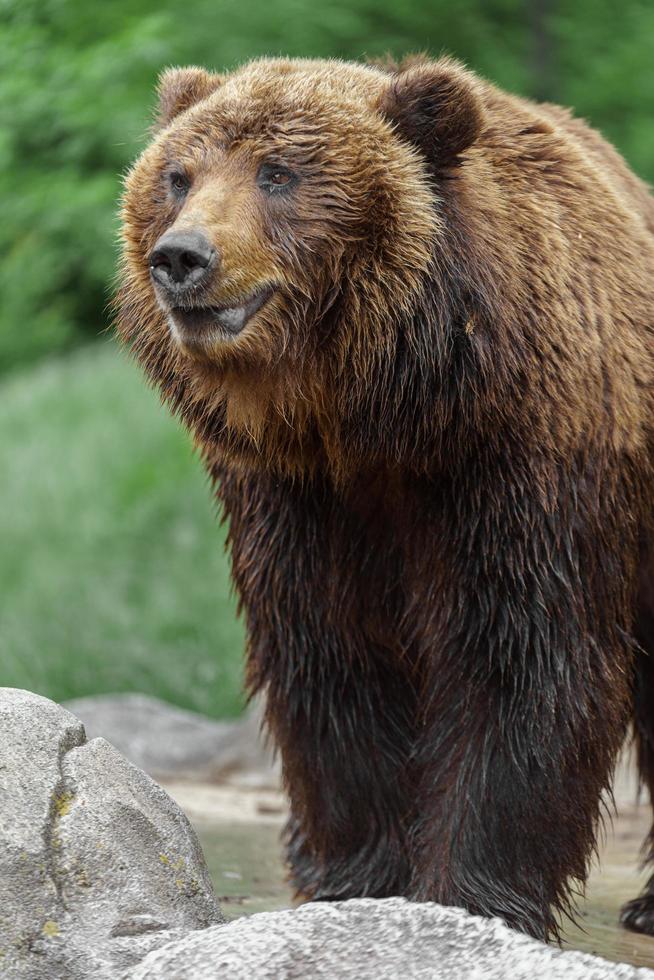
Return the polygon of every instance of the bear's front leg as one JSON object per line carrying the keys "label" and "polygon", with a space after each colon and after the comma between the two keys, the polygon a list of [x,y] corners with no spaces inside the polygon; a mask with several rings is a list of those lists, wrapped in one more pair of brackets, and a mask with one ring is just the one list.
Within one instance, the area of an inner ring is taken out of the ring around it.
{"label": "bear's front leg", "polygon": [[291,804],[291,816],[284,835],[291,882],[298,897],[316,900],[336,900],[357,897],[383,897],[408,893],[410,870],[407,837],[412,799],[407,779],[410,750],[408,731],[413,719],[403,717],[400,702],[403,683],[401,677],[382,676],[373,669],[341,671],[332,663],[312,696],[307,690],[283,691],[271,684],[268,689],[268,723],[282,754],[284,780]]}
{"label": "bear's front leg", "polygon": [[398,553],[383,546],[382,532],[353,514],[342,497],[324,480],[291,481],[276,477],[216,473],[229,520],[234,579],[246,614],[248,634],[248,688],[265,696],[265,724],[281,755],[283,777],[292,812],[285,838],[291,881],[299,897],[328,899],[406,894],[410,877],[407,836],[413,796],[408,787],[408,769],[414,737],[416,699],[410,664],[404,663],[393,634],[393,623],[401,618]]}
{"label": "bear's front leg", "polygon": [[414,869],[411,893],[415,899],[462,906],[477,914],[502,917],[511,926],[541,939],[558,935],[558,914],[570,908],[572,879],[584,880],[596,833],[602,791],[607,788],[625,732],[630,692],[631,643],[630,638],[635,553],[633,482],[610,488],[609,481],[592,484],[586,472],[571,488],[569,471],[555,470],[515,477],[516,468],[509,462],[487,476],[477,473],[477,486],[453,486],[446,495],[441,537],[444,573],[438,585],[442,603],[423,620],[425,679],[421,735],[414,760],[421,812],[413,829]]}

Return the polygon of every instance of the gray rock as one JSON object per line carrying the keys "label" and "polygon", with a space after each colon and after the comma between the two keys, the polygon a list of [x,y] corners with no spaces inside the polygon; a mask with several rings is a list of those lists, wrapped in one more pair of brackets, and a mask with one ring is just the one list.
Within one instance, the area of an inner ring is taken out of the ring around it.
{"label": "gray rock", "polygon": [[125,760],[102,738],[87,743],[81,723],[63,708],[28,692],[0,688],[0,976],[9,980],[165,980],[286,980],[368,980],[533,980],[654,980],[654,972],[546,946],[510,930],[499,920],[480,919],[460,910],[393,899],[307,905],[297,910],[259,914],[224,925],[195,836],[182,812],[152,780]]}
{"label": "gray rock", "polygon": [[23,691],[0,688],[0,975],[8,980],[99,980],[119,975],[150,951],[193,930],[223,922],[197,840],[185,816],[161,788],[123,758],[102,738],[86,743],[83,725],[67,711],[42,697]]}
{"label": "gray rock", "polygon": [[256,705],[241,719],[229,722],[216,721],[143,694],[130,693],[88,697],[67,702],[64,706],[83,722],[90,737],[101,736],[112,744],[133,763],[157,778],[183,777],[208,780],[224,780],[248,786],[276,786],[279,782],[279,773],[272,756],[259,737],[260,711]]}
{"label": "gray rock", "polygon": [[336,903],[318,903],[290,911],[263,913],[191,935],[149,954],[124,980],[253,980],[426,980],[596,980],[654,980],[654,972],[548,946],[510,930],[500,919],[482,919],[458,909],[428,904],[414,904],[399,898],[381,900],[365,899]]}

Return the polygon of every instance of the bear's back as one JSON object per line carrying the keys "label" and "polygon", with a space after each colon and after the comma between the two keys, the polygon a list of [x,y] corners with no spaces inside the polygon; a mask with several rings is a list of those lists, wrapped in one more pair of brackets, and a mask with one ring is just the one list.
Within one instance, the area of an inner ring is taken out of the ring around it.
{"label": "bear's back", "polygon": [[[580,177],[592,180],[596,188],[596,196],[604,195],[606,205],[623,210],[645,227],[650,234],[654,234],[654,199],[648,185],[636,176],[616,149],[597,131],[567,108],[551,103],[539,103],[508,93],[482,80],[479,88],[487,114],[488,128],[485,136],[491,143],[511,147],[517,157],[532,163],[531,154],[550,158],[548,162],[556,167],[557,162],[562,163],[562,172],[577,172]],[[525,136],[533,138],[523,158],[523,144]],[[532,171],[530,179],[538,175]]]}
{"label": "bear's back", "polygon": [[650,192],[650,188],[632,172],[621,156],[605,138],[582,119],[576,117],[568,110],[554,104],[544,103],[538,106],[546,116],[576,142],[603,175],[605,179],[609,179],[615,192],[619,195],[626,207],[633,209],[641,216],[650,232],[654,234],[654,198]]}

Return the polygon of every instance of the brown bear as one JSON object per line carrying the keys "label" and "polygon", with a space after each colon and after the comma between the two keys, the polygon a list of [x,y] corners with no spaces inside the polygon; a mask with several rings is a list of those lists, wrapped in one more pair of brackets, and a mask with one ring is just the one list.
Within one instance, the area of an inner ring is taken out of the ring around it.
{"label": "brown bear", "polygon": [[[117,304],[119,331],[171,408],[192,431],[228,520],[234,580],[248,626],[248,690],[265,694],[267,726],[280,752],[292,812],[285,836],[290,875],[299,896],[312,899],[404,895],[498,916],[535,937],[556,936],[560,914],[569,909],[575,880],[584,880],[611,771],[631,720],[636,728],[643,779],[654,783],[654,594],[651,586],[654,398],[654,201],[604,139],[564,110],[508,95],[448,59],[381,66],[314,60],[261,59],[223,76],[195,68],[168,70],[161,79],[159,117],[154,139],[128,175],[123,210],[123,263]],[[624,911],[625,924],[654,934],[654,887]]]}

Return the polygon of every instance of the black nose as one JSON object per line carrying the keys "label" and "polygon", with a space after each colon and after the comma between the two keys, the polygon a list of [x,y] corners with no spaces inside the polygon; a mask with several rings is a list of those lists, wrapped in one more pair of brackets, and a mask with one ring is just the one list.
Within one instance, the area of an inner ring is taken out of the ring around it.
{"label": "black nose", "polygon": [[156,244],[150,256],[150,266],[151,274],[155,281],[164,287],[174,291],[182,287],[197,286],[205,279],[215,259],[215,250],[200,231],[170,231],[163,235]]}

